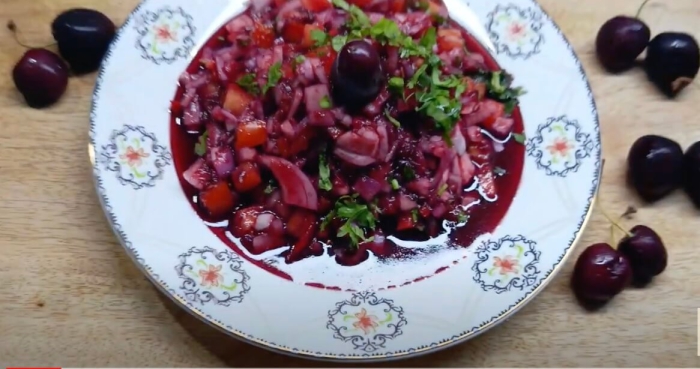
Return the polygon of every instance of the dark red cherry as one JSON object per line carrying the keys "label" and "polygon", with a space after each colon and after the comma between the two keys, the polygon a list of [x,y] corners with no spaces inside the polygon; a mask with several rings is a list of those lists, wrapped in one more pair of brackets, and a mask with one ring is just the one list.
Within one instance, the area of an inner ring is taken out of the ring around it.
{"label": "dark red cherry", "polygon": [[646,286],[656,276],[662,273],[665,269],[667,265],[667,251],[661,238],[655,231],[648,227],[643,225],[637,225],[630,230],[631,235],[624,238],[619,242],[618,251],[627,257],[632,268],[633,284],[639,287]]}
{"label": "dark red cherry", "polygon": [[103,13],[90,9],[77,8],[68,10],[58,15],[52,23],[53,38],[57,41],[60,54],[68,63],[74,72],[80,74],[95,71],[99,66],[115,34],[116,28],[113,22]]}
{"label": "dark red cherry", "polygon": [[596,40],[596,50],[597,56],[602,65],[609,71],[614,72],[619,72],[630,68],[634,65],[637,58],[644,50],[648,45],[651,35],[649,27],[640,19],[627,16],[616,16],[603,24],[598,33]]}
{"label": "dark red cherry", "polygon": [[656,201],[664,197],[674,190],[681,186],[683,175],[683,151],[678,143],[668,138],[655,135],[646,135],[636,140],[628,153],[628,182],[637,192],[641,198],[649,202]]}
{"label": "dark red cherry", "polygon": [[577,260],[572,276],[571,283],[574,293],[583,306],[587,308],[598,308],[612,299],[628,285],[631,279],[631,268],[628,259],[622,254],[606,243],[598,243],[590,246],[584,250]]}
{"label": "dark red cherry", "polygon": [[376,98],[383,84],[383,78],[380,58],[375,48],[364,40],[356,40],[346,43],[338,54],[332,66],[331,73],[331,87],[333,95],[333,100],[351,110],[361,108]]}
{"label": "dark red cherry", "polygon": [[697,42],[694,37],[686,33],[672,32],[665,32],[659,34],[653,38],[649,44],[645,61],[645,69],[650,80],[664,93],[670,97],[674,97],[693,81],[697,74],[700,68],[700,49]]}
{"label": "dark red cherry", "polygon": [[26,51],[22,58],[18,61],[13,70],[12,76],[16,87],[23,96],[26,102],[30,107],[37,108],[42,108],[53,104],[58,101],[65,91],[67,87],[69,70],[64,61],[57,54],[45,49],[31,49]]}
{"label": "dark red cherry", "polygon": [[697,208],[700,209],[700,141],[694,143],[687,149],[683,160],[684,182],[684,188],[686,193]]}

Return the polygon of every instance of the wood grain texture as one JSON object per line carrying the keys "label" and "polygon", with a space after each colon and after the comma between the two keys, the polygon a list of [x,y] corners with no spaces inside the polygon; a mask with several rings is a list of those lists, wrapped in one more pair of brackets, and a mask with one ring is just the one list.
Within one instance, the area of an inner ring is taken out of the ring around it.
{"label": "wood grain texture", "polygon": [[[57,106],[46,110],[27,109],[12,83],[9,72],[23,51],[4,29],[0,33],[0,283],[0,365],[20,365],[156,367],[267,366],[324,366],[318,363],[271,354],[228,337],[196,320],[157,292],[129,260],[108,227],[95,195],[87,157],[88,113],[95,75],[71,79],[67,94]],[[657,229],[666,242],[670,253],[670,268],[647,290],[627,290],[603,311],[593,314],[584,312],[575,303],[568,287],[573,259],[541,295],[508,322],[471,341],[439,353],[385,366],[632,366],[697,367],[696,309],[700,307],[700,248],[700,218],[681,192],[652,207],[642,205],[623,184],[624,160],[630,144],[641,134],[658,133],[670,136],[685,146],[700,138],[698,111],[700,88],[696,83],[676,101],[669,101],[654,90],[639,70],[616,76],[605,75],[594,60],[592,45],[596,30],[606,19],[620,13],[633,14],[641,0],[543,0],[543,5],[572,42],[589,75],[597,101],[602,123],[604,156],[607,160],[601,194],[602,205],[611,213],[620,213],[629,205],[640,206],[635,222],[647,224]],[[20,26],[24,42],[40,45],[50,43],[49,22],[61,10],[75,6],[96,7],[120,24],[138,0],[1,0],[0,23],[12,19]],[[696,0],[653,0],[642,14],[655,32],[670,29],[690,32],[700,37],[700,3]],[[595,213],[577,250],[577,254],[586,244],[608,240],[608,226],[600,213]]]}

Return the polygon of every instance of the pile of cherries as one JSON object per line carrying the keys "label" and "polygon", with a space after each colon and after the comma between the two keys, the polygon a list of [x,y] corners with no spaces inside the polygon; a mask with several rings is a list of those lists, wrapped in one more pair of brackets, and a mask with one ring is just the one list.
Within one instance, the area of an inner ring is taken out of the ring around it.
{"label": "pile of cherries", "polygon": [[[627,231],[618,223],[606,215],[614,227],[624,232],[625,236],[618,244],[617,250],[607,243],[601,243],[590,246],[580,255],[576,263],[572,277],[572,287],[575,294],[584,307],[593,309],[604,305],[631,283],[639,288],[649,284],[654,277],[662,273],[667,265],[667,251],[661,238],[655,231],[645,225],[638,225]],[[645,135],[636,140],[630,149],[627,160],[627,175],[628,183],[645,202],[652,203],[662,199],[678,188],[683,188],[695,206],[700,210],[700,141],[693,144],[684,152],[677,142],[665,137],[656,135]],[[622,217],[630,215],[636,211],[630,208]]]}
{"label": "pile of cherries", "polygon": [[[652,229],[641,224],[627,230],[605,213],[611,224],[612,242],[594,244],[585,249],[576,262],[571,282],[574,293],[584,307],[592,309],[603,306],[628,286],[645,287],[658,275],[666,269],[668,256],[666,248],[660,236]],[[700,52],[697,41],[689,34],[677,32],[664,32],[651,39],[651,30],[638,16],[648,0],[644,0],[635,17],[617,16],[604,23],[597,35],[596,50],[599,61],[608,71],[617,73],[632,68],[643,51],[647,50],[643,66],[650,80],[669,97],[674,97],[695,79],[700,67]],[[700,141],[691,145],[685,153],[678,143],[668,138],[656,135],[646,135],[636,140],[629,151],[627,161],[627,177],[629,185],[636,191],[640,198],[648,203],[653,203],[665,197],[678,188],[684,188],[694,205],[700,210]],[[617,248],[613,248],[615,227],[626,235],[618,242]],[[637,210],[630,208],[620,219],[630,216]]]}
{"label": "pile of cherries", "polygon": [[645,49],[647,50],[643,65],[649,79],[664,93],[670,97],[674,97],[693,81],[697,74],[700,67],[700,51],[696,39],[687,33],[675,32],[666,32],[660,33],[650,40],[651,36],[650,28],[638,17],[644,5],[650,0],[645,0],[640,7],[635,17],[619,15],[605,22],[598,32],[596,40],[596,53],[601,64],[610,72],[617,73],[630,69],[635,65],[639,56]]}
{"label": "pile of cherries", "polygon": [[[30,107],[41,108],[51,105],[59,100],[66,90],[70,71],[77,75],[89,73],[97,70],[115,34],[116,28],[113,22],[105,15],[95,10],[78,8],[65,11],[57,16],[52,23],[52,34],[57,43],[58,49],[61,56],[45,48],[31,48],[18,41],[22,45],[28,48],[13,70],[13,80],[16,86]],[[8,22],[8,28],[17,36],[17,30],[14,22]]]}

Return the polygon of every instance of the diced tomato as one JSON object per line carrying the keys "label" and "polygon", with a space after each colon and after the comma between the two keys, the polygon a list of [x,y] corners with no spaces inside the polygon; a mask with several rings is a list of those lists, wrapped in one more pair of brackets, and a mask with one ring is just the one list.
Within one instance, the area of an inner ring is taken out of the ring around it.
{"label": "diced tomato", "polygon": [[484,127],[492,126],[496,120],[504,115],[505,108],[503,104],[492,100],[488,100],[483,102],[480,109],[484,109],[486,104],[488,103],[489,110],[490,114],[487,118],[485,118],[482,124]]}
{"label": "diced tomato", "polygon": [[236,84],[233,83],[228,85],[223,107],[235,115],[239,115],[244,112],[244,111],[253,99],[249,94]]}
{"label": "diced tomato", "polygon": [[499,117],[493,120],[489,120],[488,125],[485,121],[481,126],[485,129],[490,133],[498,138],[502,139],[507,137],[511,132],[515,121],[511,118]]}
{"label": "diced tomato", "polygon": [[320,60],[322,64],[327,75],[330,75],[333,64],[336,58],[337,54],[330,46],[324,46],[315,50],[315,54]]}
{"label": "diced tomato", "polygon": [[303,38],[301,44],[301,45],[305,47],[310,48],[314,46],[315,42],[312,37],[312,31],[317,30],[322,32],[322,28],[316,25],[310,24],[306,24],[308,25],[304,25],[304,31]]}
{"label": "diced tomato", "polygon": [[302,23],[291,21],[287,21],[284,26],[282,31],[282,35],[285,41],[293,43],[300,43],[304,37],[305,33],[305,25]]}
{"label": "diced tomato", "polygon": [[235,189],[240,192],[247,192],[257,187],[262,182],[259,169],[256,164],[250,162],[246,162],[241,164],[235,169],[231,175],[232,182]]}
{"label": "diced tomato", "polygon": [[266,24],[260,22],[256,22],[253,30],[251,35],[254,46],[262,48],[271,48],[274,44],[275,34],[272,25]]}
{"label": "diced tomato", "polygon": [[235,148],[239,149],[247,147],[255,147],[264,144],[267,139],[267,130],[265,122],[260,120],[253,120],[251,121],[243,122],[239,124],[236,130]]}
{"label": "diced tomato", "polygon": [[290,64],[288,63],[284,63],[281,68],[283,75],[284,78],[289,79],[293,79],[294,77],[294,70]]}
{"label": "diced tomato", "polygon": [[320,12],[331,8],[332,6],[329,0],[301,0],[302,5],[308,10],[312,12]]}
{"label": "diced tomato", "polygon": [[419,209],[419,213],[422,217],[427,218],[431,215],[432,211],[426,204]]}
{"label": "diced tomato", "polygon": [[307,126],[290,142],[288,155],[292,156],[297,154],[303,151],[308,149],[310,142],[314,135],[314,130],[311,126]]}
{"label": "diced tomato", "polygon": [[434,15],[442,15],[445,11],[444,7],[437,3],[432,1],[428,1],[428,8],[427,10],[429,14]]}
{"label": "diced tomato", "polygon": [[474,92],[478,93],[477,94],[478,100],[482,100],[484,97],[486,93],[486,84],[482,82],[477,82],[473,79],[468,77],[465,80],[466,87],[465,93]]}
{"label": "diced tomato", "polygon": [[415,228],[417,224],[416,223],[413,218],[413,215],[409,212],[404,212],[399,216],[396,229],[398,231],[407,230]]}
{"label": "diced tomato", "polygon": [[288,221],[286,229],[288,234],[298,239],[303,236],[304,231],[308,228],[308,225],[314,223],[316,219],[314,214],[310,211],[303,209],[297,209],[291,216]]}
{"label": "diced tomato", "polygon": [[363,8],[368,6],[374,1],[372,0],[349,0],[348,3],[355,5],[361,8]]}
{"label": "diced tomato", "polygon": [[221,181],[209,188],[199,193],[199,203],[205,211],[207,211],[209,215],[215,218],[222,218],[232,212],[236,204],[236,198],[226,182]]}
{"label": "diced tomato", "polygon": [[275,145],[277,150],[276,153],[278,153],[280,157],[286,158],[290,157],[289,150],[290,145],[287,137],[281,137],[276,140],[275,141]]}
{"label": "diced tomato", "polygon": [[406,0],[393,0],[390,2],[391,10],[392,11],[396,13],[401,13],[405,11],[406,9]]}
{"label": "diced tomato", "polygon": [[448,28],[446,29],[439,29],[437,37],[438,52],[440,53],[449,51],[453,49],[462,49],[465,45],[464,40],[460,31],[461,30]]}
{"label": "diced tomato", "polygon": [[177,116],[181,115],[183,111],[182,106],[180,101],[176,100],[172,100],[171,103],[170,109],[172,114]]}
{"label": "diced tomato", "polygon": [[216,70],[216,64],[214,60],[208,59],[204,59],[200,60],[201,65],[206,69],[212,72],[215,72]]}
{"label": "diced tomato", "polygon": [[263,206],[252,206],[250,207],[241,209],[235,212],[229,223],[229,229],[234,236],[238,237],[242,237],[253,232],[258,215],[263,211]]}

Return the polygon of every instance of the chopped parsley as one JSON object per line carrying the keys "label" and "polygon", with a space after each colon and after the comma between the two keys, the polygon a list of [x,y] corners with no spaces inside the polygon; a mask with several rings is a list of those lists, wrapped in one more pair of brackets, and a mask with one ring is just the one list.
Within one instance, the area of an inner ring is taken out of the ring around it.
{"label": "chopped parsley", "polygon": [[327,96],[323,96],[319,102],[319,106],[324,109],[328,109],[332,107],[332,103],[329,97]]}
{"label": "chopped parsley", "polygon": [[510,86],[512,82],[512,77],[508,74],[502,71],[497,71],[495,72],[483,73],[479,76],[477,78],[486,84],[488,97],[503,103],[505,108],[504,110],[505,114],[511,114],[518,102],[517,99],[525,93],[523,89],[519,87],[514,88]]}
{"label": "chopped parsley", "polygon": [[208,131],[206,131],[198,138],[198,142],[195,145],[195,149],[194,147],[195,152],[198,156],[202,156],[205,155],[206,151],[206,144],[208,136]]}
{"label": "chopped parsley", "polygon": [[282,76],[281,67],[281,63],[276,61],[270,68],[268,72],[268,77],[266,85],[263,88],[262,93],[266,94],[269,89],[277,85]]}
{"label": "chopped parsley", "polygon": [[265,189],[264,188],[264,193],[267,194],[271,194],[275,189],[274,183],[271,180],[267,185]]}
{"label": "chopped parsley", "polygon": [[310,31],[310,36],[311,38],[314,42],[314,46],[316,47],[320,47],[325,45],[330,42],[330,36],[325,32],[321,30],[315,29]]}
{"label": "chopped parsley", "polygon": [[[370,37],[383,45],[390,45],[399,48],[400,58],[419,57],[423,62],[407,82],[398,77],[391,78],[388,82],[389,89],[402,95],[406,89],[416,89],[415,96],[418,103],[417,111],[431,119],[442,134],[447,144],[451,145],[450,136],[461,116],[462,106],[460,98],[467,88],[462,75],[445,75],[442,71],[442,60],[432,51],[437,41],[437,30],[433,27],[429,28],[418,41],[401,31],[397,23],[387,18],[382,18],[372,26],[367,15],[357,6],[349,4],[344,0],[331,0],[334,6],[347,12],[350,16],[346,25],[349,34],[342,36],[336,36],[332,41],[334,49],[338,50],[349,40]],[[488,87],[489,97],[504,103],[506,115],[513,111],[517,102],[517,97],[523,93],[522,89],[509,87],[513,79],[505,72],[483,72],[481,77]],[[328,42],[325,33],[322,41]]]}
{"label": "chopped parsley", "polygon": [[371,240],[366,237],[365,229],[373,230],[376,226],[377,221],[374,215],[366,204],[357,204],[356,196],[344,196],[337,200],[334,208],[326,217],[321,225],[322,230],[326,228],[331,221],[336,218],[345,222],[338,230],[336,237],[349,237],[351,247],[355,248],[362,242]]}
{"label": "chopped parsley", "polygon": [[448,189],[448,185],[443,183],[437,190],[437,195],[440,196]]}
{"label": "chopped parsley", "polygon": [[256,95],[260,93],[259,85],[257,84],[255,75],[252,73],[247,73],[237,79],[236,83],[250,94]]}
{"label": "chopped parsley", "polygon": [[339,35],[334,37],[331,41],[331,45],[333,49],[338,53],[347,42],[348,40],[348,36],[344,35]]}
{"label": "chopped parsley", "polygon": [[407,36],[403,34],[395,22],[387,18],[382,18],[370,28],[368,33],[371,38],[384,45],[388,44],[394,46],[400,46]]}
{"label": "chopped parsley", "polygon": [[417,223],[419,218],[419,214],[417,209],[413,209],[411,212],[411,216],[414,223]]}
{"label": "chopped parsley", "polygon": [[404,90],[404,79],[400,77],[391,77],[388,82],[388,86],[391,92],[397,95],[402,96],[403,96]]}
{"label": "chopped parsley", "polygon": [[322,154],[319,158],[319,188],[322,190],[329,191],[333,188],[330,178],[330,169],[327,160],[326,155]]}
{"label": "chopped parsley", "polygon": [[400,122],[398,120],[391,116],[388,110],[385,110],[385,115],[386,117],[394,126],[399,127],[401,126]]}
{"label": "chopped parsley", "polygon": [[513,133],[512,135],[514,140],[519,143],[522,144],[524,144],[526,140],[526,136],[524,134],[520,133]]}
{"label": "chopped parsley", "polygon": [[506,174],[506,170],[500,167],[495,167],[493,170],[494,174],[496,174],[498,176],[502,176]]}
{"label": "chopped parsley", "polygon": [[462,223],[467,221],[469,217],[465,214],[461,212],[458,214],[457,215],[458,219],[458,223]]}
{"label": "chopped parsley", "polygon": [[300,64],[304,62],[306,58],[305,57],[304,55],[297,55],[294,60],[294,62],[295,66]]}
{"label": "chopped parsley", "polygon": [[404,164],[403,169],[403,176],[406,180],[410,181],[416,178],[416,175],[414,169],[410,166],[406,164]]}
{"label": "chopped parsley", "polygon": [[392,189],[397,190],[401,188],[399,182],[395,179],[391,179],[390,183],[392,188]]}

